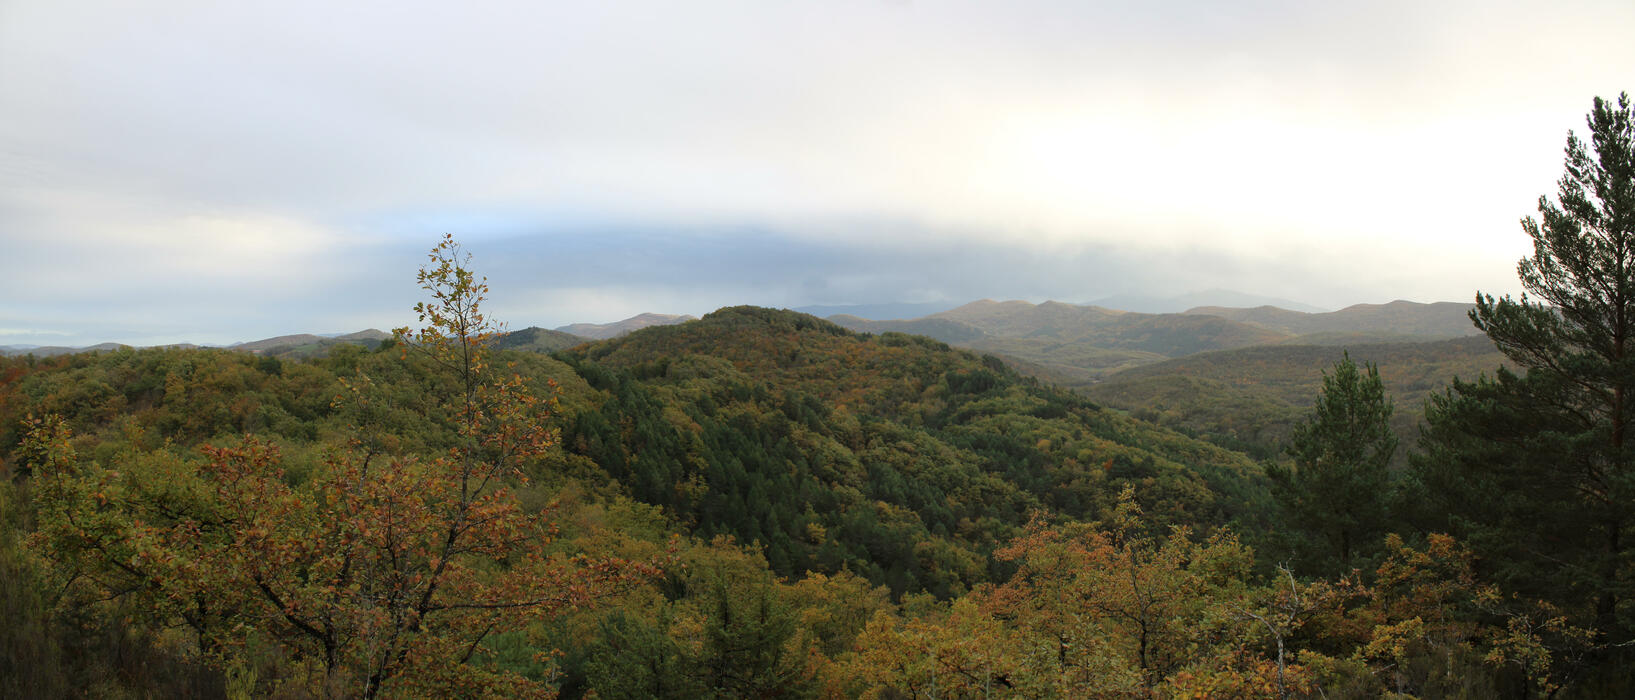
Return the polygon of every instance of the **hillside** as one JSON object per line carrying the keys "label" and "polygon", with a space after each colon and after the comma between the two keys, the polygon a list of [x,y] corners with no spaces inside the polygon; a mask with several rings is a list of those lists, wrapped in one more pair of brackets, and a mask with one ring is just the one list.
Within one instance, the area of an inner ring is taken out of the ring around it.
{"label": "hillside", "polygon": [[[352,344],[374,349],[393,335],[375,328],[362,331],[337,335],[294,334],[232,344],[225,349],[282,359],[305,359],[321,356],[340,346]],[[503,334],[496,344],[497,348],[547,352],[564,349],[586,342],[588,338],[536,327]],[[106,352],[130,347],[119,343],[105,343],[94,346],[76,347],[33,346],[12,348],[0,348],[0,355],[11,356],[33,355],[37,357],[47,357],[97,351]],[[183,349],[199,347],[191,344],[173,344],[152,347],[167,349]]]}
{"label": "hillside", "polygon": [[1200,307],[1187,310],[1185,314],[1214,316],[1299,336],[1318,334],[1382,334],[1437,339],[1479,335],[1467,315],[1473,304],[1447,302],[1421,303],[1399,300],[1384,304],[1357,304],[1337,311],[1322,313],[1304,313],[1271,306],[1248,308]]}
{"label": "hillside", "polygon": [[1182,313],[1140,313],[1062,303],[982,300],[917,319],[878,321],[847,315],[834,315],[830,320],[851,330],[871,333],[898,332],[922,335],[965,348],[1000,356],[1020,371],[1064,387],[1088,387],[1115,373],[1203,352],[1276,344],[1341,347],[1390,343],[1413,343],[1476,335],[1467,317],[1468,304],[1395,301],[1388,304],[1358,304],[1339,311],[1310,313],[1263,305],[1255,308],[1197,307]]}
{"label": "hillside", "polygon": [[1505,359],[1484,335],[1430,342],[1405,342],[1351,345],[1347,347],[1320,345],[1285,345],[1252,347],[1205,353],[1169,360],[1119,372],[1082,391],[1092,399],[1162,425],[1192,433],[1230,447],[1263,457],[1274,455],[1294,424],[1306,414],[1322,383],[1322,375],[1347,350],[1356,362],[1375,362],[1395,407],[1393,426],[1404,449],[1416,439],[1426,397],[1456,376],[1470,380],[1503,364]]}
{"label": "hillside", "polygon": [[916,318],[954,308],[958,304],[950,302],[938,302],[916,303],[902,302],[904,303],[885,303],[838,305],[814,305],[797,307],[791,310],[823,318],[827,318],[837,315],[845,315],[872,320],[886,320]]}
{"label": "hillside", "polygon": [[[1026,630],[1008,611],[1030,616],[1034,599],[1065,602],[1106,598],[1030,593],[1053,572],[1111,574],[1110,581],[1186,573],[1194,561],[1225,583],[1220,590],[1189,585],[1178,602],[1204,612],[1216,601],[1240,603],[1254,584],[1250,544],[1270,566],[1274,510],[1259,466],[1245,456],[1119,413],[1017,374],[998,360],[897,332],[866,336],[793,312],[737,306],[686,324],[650,328],[553,354],[502,349],[493,359],[534,386],[561,391],[546,423],[561,436],[560,448],[525,468],[532,480],[515,484],[521,504],[552,517],[551,546],[571,563],[579,556],[651,558],[664,573],[639,580],[601,609],[576,610],[517,634],[478,642],[510,671],[562,685],[563,696],[619,695],[632,638],[701,651],[671,663],[701,665],[709,658],[806,658],[842,688],[867,675],[848,663],[904,646],[893,630],[930,630],[966,645],[974,633],[949,614],[1013,600],[992,619]],[[385,450],[399,465],[436,457],[462,438],[438,410],[447,406],[446,368],[425,357],[341,343],[322,356],[292,361],[222,349],[123,349],[34,360],[0,359],[0,472],[44,486],[11,494],[44,493],[63,479],[19,447],[28,413],[60,414],[77,450],[87,455],[84,495],[96,513],[132,513],[186,535],[208,527],[207,547],[183,536],[170,551],[212,553],[222,527],[190,519],[199,501],[227,489],[208,446],[266,440],[276,485],[326,479],[349,449]],[[68,626],[46,626],[43,606],[23,607],[13,642],[82,650],[102,666],[136,665],[215,679],[179,647],[128,640],[150,622],[121,612],[133,608],[162,616],[165,589],[126,608],[93,609]],[[1183,557],[1170,568],[1086,560],[1083,544],[1105,535],[1158,555],[1158,546]],[[60,590],[60,580],[15,566],[2,581],[10,598]],[[1260,648],[1256,629],[1244,621],[1219,657],[1231,660]],[[1132,645],[1138,634],[1094,622],[1094,635]],[[334,509],[295,490],[278,507]],[[566,650],[550,667],[528,662],[552,647]],[[511,337],[544,343],[558,336],[530,328]],[[271,608],[264,627],[278,633],[287,608]],[[1174,623],[1188,629],[1221,622],[1196,614]],[[55,661],[44,671],[72,679],[77,666]],[[11,562],[24,529],[0,539]],[[1023,640],[1032,648],[1055,648],[1060,636]],[[362,387],[365,402],[336,401],[350,387]],[[165,582],[178,587],[200,575],[189,569]],[[813,643],[783,654],[794,634]],[[1120,523],[1100,535],[1089,522]],[[269,518],[262,527],[283,532],[283,521]],[[1197,540],[1170,534],[1189,525]],[[1027,678],[1021,665],[1001,678]],[[995,648],[1018,648],[1008,635]]]}
{"label": "hillside", "polygon": [[1177,313],[1200,306],[1240,308],[1271,306],[1305,312],[1322,313],[1324,309],[1288,299],[1250,294],[1226,289],[1211,289],[1168,297],[1128,294],[1115,295],[1094,300],[1087,304],[1118,310],[1147,313]]}
{"label": "hillside", "polygon": [[[548,473],[660,507],[675,527],[706,540],[720,534],[762,546],[773,570],[784,576],[850,570],[900,593],[924,590],[946,597],[998,576],[1004,569],[990,554],[1040,507],[1076,518],[1100,518],[1125,484],[1134,485],[1156,528],[1183,523],[1207,532],[1234,521],[1253,533],[1268,510],[1259,467],[1242,455],[1130,418],[1017,374],[999,361],[919,337],[898,334],[860,335],[806,314],[736,306],[686,324],[652,327],[612,340],[580,344],[552,356],[506,349],[500,356],[539,382],[549,378],[562,388],[556,424],[564,445]],[[292,451],[315,460],[321,448],[313,439],[332,434],[349,419],[334,398],[341,379],[363,374],[390,397],[377,420],[392,444],[423,451],[450,439],[428,422],[421,362],[343,342],[322,355],[277,364],[238,350],[129,350],[65,356],[33,365],[12,359],[0,396],[0,449],[15,446],[22,414],[58,412],[88,441],[123,441],[126,424],[164,436],[183,449],[217,438],[261,432],[290,442]],[[530,329],[510,337],[541,344],[559,336]]]}
{"label": "hillside", "polygon": [[870,321],[850,316],[836,316],[829,319],[852,330],[864,332],[901,332],[923,335],[982,352],[992,353],[1020,361],[1019,367],[1037,368],[1036,375],[1063,386],[1083,386],[1108,373],[1203,351],[1277,342],[1291,338],[1289,334],[1222,318],[1176,314],[1142,314],[1054,302],[1035,304],[1027,302],[982,300],[919,319],[892,321]]}
{"label": "hillside", "polygon": [[591,339],[606,339],[618,337],[636,330],[649,327],[677,324],[695,319],[689,315],[681,315],[650,313],[643,313],[624,320],[607,324],[577,323],[557,328],[556,331]]}
{"label": "hillside", "polygon": [[877,334],[892,332],[924,336],[943,342],[953,344],[970,343],[984,338],[986,334],[983,330],[965,322],[946,318],[926,317],[908,320],[872,320],[848,314],[830,315],[827,320],[853,331]]}
{"label": "hillside", "polygon": [[[1283,597],[1282,578],[1264,578],[1274,563],[1313,567],[1286,547],[1262,468],[1251,458],[1024,377],[998,359],[901,333],[859,334],[804,314],[735,306],[686,324],[654,327],[552,353],[502,349],[483,365],[518,372],[520,382],[558,395],[533,417],[561,446],[518,467],[516,503],[545,517],[548,561],[607,569],[650,560],[656,568],[615,588],[603,608],[576,608],[515,634],[469,643],[514,673],[560,686],[562,697],[638,696],[658,677],[690,679],[680,668],[723,658],[762,658],[761,672],[817,694],[815,676],[783,674],[785,659],[803,659],[845,697],[862,695],[860,681],[901,666],[889,653],[940,638],[937,658],[955,659],[980,638],[994,650],[1059,649],[1059,614],[1081,621],[1108,648],[1138,649],[1144,628],[1100,607],[1131,583],[1167,585],[1159,599],[1176,631],[1160,641],[1211,669],[1227,662],[1272,669],[1260,627],[1240,615],[1222,619],[1214,611]],[[225,500],[246,473],[252,488],[277,488],[276,516],[254,521],[265,531],[304,533],[286,512],[327,514],[372,454],[399,468],[428,463],[464,440],[460,427],[440,416],[451,404],[448,368],[435,358],[342,342],[320,357],[291,361],[222,349],[129,349],[30,360],[0,359],[0,471],[28,486],[0,496],[70,500],[103,529],[89,533],[0,522],[0,562],[18,561],[18,543],[49,542],[55,555],[81,542],[122,544],[121,516],[139,533],[160,521],[166,549],[212,564],[238,521],[209,520]],[[1130,410],[1226,444],[1231,420],[1250,427],[1308,400],[1337,348],[1283,345],[1205,352],[1120,373],[1097,389],[1123,386],[1148,405]],[[191,647],[131,642],[133,631],[177,628],[165,594],[215,570],[191,566],[161,572],[166,586],[49,627],[43,604],[20,605],[12,645],[82,650],[102,666],[139,665],[212,679],[217,671],[188,660]],[[1397,402],[1488,361],[1484,338],[1352,347],[1355,358],[1380,362]],[[1409,609],[1385,581],[1333,602],[1311,622],[1357,659],[1378,635],[1354,631],[1354,616],[1386,630],[1420,626],[1437,607]],[[13,566],[0,584],[11,600],[35,601],[60,588],[66,565],[45,572]],[[22,437],[28,414],[60,415],[67,433],[51,453],[73,469],[44,461]],[[216,614],[255,620],[276,635],[290,608],[231,601]],[[1445,549],[1389,551],[1386,572],[1462,556]],[[1355,671],[1347,697],[1378,697],[1385,689],[1368,684],[1389,667]],[[276,541],[309,562],[335,559],[306,540]],[[508,336],[524,348],[563,339],[552,332],[529,329]],[[376,469],[372,489],[423,476],[406,469]],[[1485,668],[1475,653],[1455,667],[1433,657],[1456,680]],[[634,692],[624,673],[663,657]],[[989,681],[1031,678],[1023,658]],[[1231,637],[1200,647],[1193,631],[1207,627]],[[565,576],[548,584],[571,592],[597,582]],[[485,560],[480,572],[507,573],[515,558]],[[131,556],[109,557],[100,571],[127,572]],[[48,672],[71,680],[78,666],[54,661]],[[414,513],[423,481],[401,487]],[[302,587],[308,566],[291,565],[285,578]],[[1291,590],[1321,594],[1330,584],[1320,581]],[[672,697],[703,697],[702,683]],[[856,665],[879,656],[884,672]],[[633,658],[635,643],[660,645]],[[546,649],[567,650],[541,666]]]}
{"label": "hillside", "polygon": [[1049,301],[1036,305],[1022,300],[998,301],[984,299],[930,316],[967,323],[991,335],[1006,337],[1024,337],[1038,335],[1057,337],[1082,334],[1082,329],[1103,325],[1127,313],[1091,306],[1079,306],[1053,301]]}
{"label": "hillside", "polygon": [[127,346],[123,344],[110,342],[84,347],[52,346],[34,346],[8,347],[0,351],[0,356],[23,356],[32,355],[36,357],[49,357],[93,351],[113,351]]}
{"label": "hillside", "polygon": [[495,344],[496,349],[519,350],[548,353],[573,347],[590,341],[590,339],[559,331],[535,327],[524,329],[503,334]]}
{"label": "hillside", "polygon": [[370,348],[376,347],[385,340],[391,337],[390,333],[374,329],[335,336],[321,336],[310,334],[287,335],[232,345],[229,349],[285,359],[306,358],[324,354],[341,345],[360,345]]}
{"label": "hillside", "polygon": [[[351,344],[374,347],[384,340],[391,337],[390,333],[374,329],[338,335],[294,334],[232,344],[228,349],[284,359],[305,358],[323,354],[335,346]],[[81,347],[51,346],[21,346],[0,348],[0,356],[19,356],[32,355],[40,358],[91,352],[111,352],[132,346],[111,342]],[[191,343],[146,346],[158,349],[190,349],[202,347]]]}
{"label": "hillside", "polygon": [[[897,334],[862,336],[809,315],[739,306],[715,312],[694,323],[654,328],[559,354],[589,384],[609,396],[597,412],[581,414],[563,431],[568,449],[598,463],[642,500],[662,506],[706,534],[727,533],[764,543],[775,571],[852,569],[901,591],[925,587],[938,592],[983,580],[995,538],[1021,524],[1029,510],[1041,506],[1078,517],[1092,517],[1108,505],[1122,483],[1135,483],[1153,512],[1206,529],[1261,512],[1264,489],[1258,467],[1240,455],[1120,415],[1023,377],[998,362],[932,340]],[[827,536],[811,538],[814,524]]]}

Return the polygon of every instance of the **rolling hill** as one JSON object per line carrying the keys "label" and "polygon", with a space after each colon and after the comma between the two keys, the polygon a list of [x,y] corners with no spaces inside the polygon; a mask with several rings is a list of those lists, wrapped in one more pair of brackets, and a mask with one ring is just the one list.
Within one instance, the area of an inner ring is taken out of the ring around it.
{"label": "rolling hill", "polygon": [[1422,303],[1399,300],[1384,304],[1357,304],[1337,311],[1322,313],[1304,313],[1271,306],[1248,308],[1200,307],[1187,310],[1185,314],[1214,316],[1300,336],[1318,334],[1391,335],[1429,339],[1440,339],[1479,335],[1467,315],[1473,304],[1448,302]]}
{"label": "rolling hill", "polygon": [[843,314],[829,319],[851,330],[873,333],[895,332],[922,335],[959,346],[1000,356],[1018,370],[1064,386],[1087,388],[1111,374],[1202,352],[1278,344],[1337,347],[1433,341],[1478,335],[1466,315],[1470,304],[1396,301],[1386,304],[1359,304],[1334,312],[1311,313],[1267,306],[1249,308],[1197,307],[1182,313],[1148,314],[1061,303],[982,300],[917,319],[880,321]]}
{"label": "rolling hill", "polygon": [[909,320],[872,320],[848,314],[830,315],[827,320],[853,331],[878,334],[892,332],[923,336],[951,344],[970,343],[981,339],[988,335],[981,329],[962,321],[933,317],[926,317]]}
{"label": "rolling hill", "polygon": [[1203,315],[1133,313],[1063,303],[983,300],[918,319],[893,321],[872,321],[850,316],[834,316],[829,320],[853,330],[872,333],[895,332],[924,335],[944,342],[1021,361],[1017,368],[1032,368],[1039,377],[1068,386],[1085,385],[1107,373],[1203,351],[1277,342],[1290,338],[1289,334],[1227,319]]}
{"label": "rolling hill", "polygon": [[373,329],[335,336],[321,336],[310,334],[287,335],[232,345],[230,349],[283,359],[312,357],[324,354],[339,345],[354,344],[372,348],[376,347],[383,341],[392,337],[391,333]]}
{"label": "rolling hill", "polygon": [[[553,379],[561,391],[553,422],[564,448],[539,467],[543,476],[582,479],[585,488],[650,503],[686,534],[756,543],[779,575],[851,571],[900,593],[923,590],[949,597],[1008,571],[990,555],[1040,508],[1084,520],[1102,518],[1125,486],[1133,486],[1155,529],[1183,523],[1205,532],[1236,521],[1244,532],[1262,531],[1269,506],[1260,467],[1241,454],[1138,420],[1019,374],[997,360],[914,335],[860,335],[806,314],[735,306],[686,324],[654,327],[552,353],[502,349],[498,358],[539,384]],[[431,449],[450,437],[427,422],[428,362],[414,356],[337,342],[329,352],[274,364],[245,351],[141,349],[53,358],[46,362],[0,359],[0,448],[18,444],[22,416],[34,411],[61,414],[83,435],[118,440],[141,432],[122,430],[125,419],[183,445],[252,432],[277,434],[309,458],[355,407],[334,401],[335,380],[366,373],[383,396],[380,429],[400,444]],[[298,346],[311,338],[275,338],[262,351]],[[549,332],[518,332],[517,340],[557,339]]]}
{"label": "rolling hill", "polygon": [[624,320],[607,324],[577,323],[557,328],[556,331],[591,339],[606,339],[618,337],[639,329],[654,326],[673,325],[695,319],[689,315],[643,313]]}
{"label": "rolling hill", "polygon": [[555,354],[604,397],[597,410],[581,412],[562,432],[566,448],[601,466],[639,499],[662,506],[707,535],[726,534],[763,543],[775,571],[848,567],[900,590],[968,585],[987,576],[969,563],[985,559],[998,531],[1011,531],[1036,506],[1085,517],[1105,507],[1123,483],[1135,483],[1156,512],[1179,513],[1177,521],[1208,529],[1262,510],[1266,491],[1258,465],[1236,453],[1122,415],[1016,373],[999,361],[924,338],[898,334],[862,335],[808,315],[751,307],[722,308],[692,323],[651,328]]}
{"label": "rolling hill", "polygon": [[872,320],[882,320],[915,318],[947,310],[953,308],[959,304],[944,302],[929,302],[919,303],[903,302],[901,303],[886,303],[835,305],[816,305],[796,307],[794,311],[824,318],[842,314]]}
{"label": "rolling hill", "polygon": [[[110,342],[84,347],[52,346],[32,346],[10,347],[0,350],[0,356],[23,356],[32,355],[36,357],[49,357],[95,351],[111,351],[130,346],[119,343]],[[184,347],[193,347],[189,345]]]}
{"label": "rolling hill", "polygon": [[514,350],[523,350],[548,353],[573,347],[590,341],[590,339],[564,332],[536,327],[524,329],[507,333],[500,337],[494,346],[499,349]]}
{"label": "rolling hill", "polygon": [[1281,298],[1263,296],[1223,289],[1211,289],[1167,297],[1145,295],[1123,294],[1106,297],[1092,301],[1087,304],[1118,310],[1147,313],[1175,313],[1202,306],[1242,308],[1268,305],[1298,311],[1318,313],[1326,310],[1308,304]]}
{"label": "rolling hill", "polygon": [[1404,449],[1415,441],[1425,399],[1456,376],[1470,380],[1505,363],[1505,358],[1484,335],[1427,342],[1404,342],[1352,345],[1348,348],[1312,345],[1273,345],[1202,353],[1118,372],[1083,390],[1086,395],[1105,405],[1129,411],[1133,415],[1262,457],[1273,456],[1296,422],[1308,412],[1322,384],[1322,376],[1347,350],[1354,361],[1376,363],[1395,408],[1393,426]]}

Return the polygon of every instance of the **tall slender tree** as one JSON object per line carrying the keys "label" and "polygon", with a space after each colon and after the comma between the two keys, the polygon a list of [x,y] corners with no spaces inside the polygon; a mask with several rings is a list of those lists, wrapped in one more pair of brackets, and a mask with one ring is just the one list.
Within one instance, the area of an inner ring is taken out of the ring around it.
{"label": "tall slender tree", "polygon": [[1427,405],[1428,426],[1414,467],[1435,513],[1429,525],[1465,535],[1490,568],[1516,588],[1550,598],[1593,621],[1602,632],[1622,634],[1633,629],[1627,603],[1635,580],[1630,549],[1635,510],[1635,463],[1631,457],[1631,420],[1635,418],[1635,208],[1635,126],[1627,93],[1614,102],[1597,98],[1587,118],[1589,142],[1569,132],[1556,203],[1540,196],[1538,220],[1528,216],[1521,223],[1535,250],[1517,266],[1524,293],[1520,300],[1478,294],[1472,320],[1520,370],[1455,384]]}
{"label": "tall slender tree", "polygon": [[1377,367],[1367,362],[1361,370],[1347,352],[1323,378],[1323,386],[1309,418],[1296,427],[1287,452],[1294,465],[1268,465],[1268,475],[1273,479],[1273,493],[1282,508],[1286,525],[1291,531],[1308,535],[1300,548],[1307,555],[1306,568],[1350,570],[1358,553],[1365,552],[1386,529],[1391,485],[1388,468],[1398,443],[1389,426],[1392,404],[1387,400]]}

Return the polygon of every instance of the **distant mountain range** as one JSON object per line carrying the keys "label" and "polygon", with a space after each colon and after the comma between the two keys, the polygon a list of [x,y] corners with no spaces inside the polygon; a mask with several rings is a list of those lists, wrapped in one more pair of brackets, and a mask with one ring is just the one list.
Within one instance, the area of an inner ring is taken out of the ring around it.
{"label": "distant mountain range", "polygon": [[[0,346],[0,356],[16,356],[33,355],[37,357],[46,357],[96,351],[111,351],[131,346],[119,343],[108,342],[84,347],[23,345],[19,346]],[[196,348],[201,346],[189,343],[179,343],[155,346],[152,347],[173,348]]]}
{"label": "distant mountain range", "polygon": [[849,315],[831,316],[829,320],[852,330],[875,333],[896,332],[929,336],[941,341],[1010,358],[1019,369],[1068,386],[1091,384],[1114,372],[1201,352],[1274,344],[1339,345],[1401,341],[1427,341],[1477,335],[1466,315],[1470,304],[1399,302],[1355,305],[1339,311],[1311,313],[1266,306],[1252,308],[1198,307],[1179,313],[1150,314],[1063,303],[983,300],[916,319],[880,321]]}
{"label": "distant mountain range", "polygon": [[847,315],[869,320],[886,320],[915,318],[953,309],[959,305],[955,302],[931,302],[929,303],[896,303],[841,305],[819,305],[798,307],[791,310],[824,318],[836,315]]}
{"label": "distant mountain range", "polygon": [[528,350],[538,352],[552,352],[569,348],[589,342],[588,338],[556,330],[552,330],[536,327],[532,327],[508,333],[500,338],[496,346],[503,349]]}
{"label": "distant mountain range", "polygon": [[[827,320],[855,332],[915,334],[995,356],[1017,370],[1060,386],[1079,389],[1100,403],[1261,458],[1273,457],[1321,383],[1322,374],[1345,348],[1358,360],[1378,362],[1397,409],[1393,425],[1403,440],[1411,440],[1426,395],[1454,375],[1470,377],[1504,363],[1504,358],[1469,321],[1470,304],[1396,301],[1384,304],[1358,304],[1336,311],[1299,311],[1266,304],[1251,307],[1197,306],[1170,313],[1145,313],[1069,303],[982,300],[912,318],[884,320],[868,317],[941,306],[900,304],[805,308],[819,310],[841,308],[856,312],[831,314]],[[550,353],[659,326],[672,326],[694,320],[691,316],[647,313],[611,324],[572,324],[555,330],[532,327],[500,335],[498,348]],[[227,349],[286,359],[311,358],[348,343],[376,348],[391,335],[371,329],[340,335],[294,334],[235,344]],[[108,343],[87,347],[0,346],[0,354],[45,356],[123,348],[120,344]]]}
{"label": "distant mountain range", "polygon": [[[1285,299],[1256,295],[1224,289],[1212,289],[1168,297],[1160,297],[1139,295],[1114,295],[1076,306],[1096,306],[1111,310],[1145,313],[1176,313],[1199,307],[1210,306],[1248,308],[1268,305],[1290,310],[1312,313],[1321,313],[1329,310]],[[922,318],[959,308],[960,304],[953,302],[936,302],[914,303],[892,303],[843,305],[813,305],[798,307],[791,310],[825,318],[840,315],[851,316],[866,320],[901,320]]]}
{"label": "distant mountain range", "polygon": [[1299,336],[1322,334],[1400,336],[1404,338],[1439,339],[1482,334],[1473,325],[1468,315],[1474,305],[1466,303],[1442,302],[1426,304],[1399,300],[1384,304],[1357,304],[1338,311],[1322,313],[1302,313],[1272,306],[1245,308],[1200,307],[1189,309],[1184,313],[1214,316],[1251,324]]}
{"label": "distant mountain range", "polygon": [[1159,297],[1140,295],[1116,295],[1092,301],[1086,304],[1111,309],[1143,313],[1176,313],[1199,307],[1250,308],[1264,306],[1272,306],[1293,311],[1312,313],[1321,313],[1329,310],[1286,299],[1256,295],[1226,289],[1212,289],[1168,297]]}
{"label": "distant mountain range", "polygon": [[[1361,304],[1330,312],[1311,312],[1266,305],[1252,307],[1196,306],[1174,313],[1147,313],[1068,303],[982,300],[954,308],[935,303],[803,307],[802,312],[844,309],[848,312],[831,314],[828,319],[851,330],[874,333],[895,332],[927,336],[948,343],[1005,356],[1035,374],[1069,385],[1085,384],[1111,372],[1205,351],[1281,343],[1328,345],[1396,341],[1421,341],[1478,335],[1466,316],[1470,304],[1395,301],[1388,304]],[[511,333],[500,341],[502,347],[551,352],[593,340],[614,338],[642,328],[678,324],[695,319],[687,315],[644,313],[624,320],[605,324],[577,323],[551,330],[533,327]],[[235,344],[229,348],[275,357],[309,357],[346,343],[375,347],[391,334],[371,329],[354,333],[334,335],[294,334]],[[116,342],[86,347],[0,346],[0,354],[47,356],[124,347]],[[1148,302],[1229,298],[1266,299],[1224,290],[1213,290]],[[916,318],[882,320],[878,317],[935,309]]]}
{"label": "distant mountain range", "polygon": [[[607,324],[575,324],[554,330],[532,327],[504,334],[496,344],[503,348],[551,352],[575,346],[592,340],[618,337],[640,328],[678,323],[693,320],[693,316],[644,313],[626,320]],[[292,334],[223,346],[229,349],[282,358],[298,358],[319,355],[338,345],[357,344],[372,348],[391,337],[391,333],[375,329],[343,334]],[[0,346],[0,356],[34,355],[40,357],[96,351],[111,351],[130,346],[120,343],[102,343],[97,345],[76,347],[62,346],[13,345]],[[201,346],[183,343],[152,347],[192,348]]]}
{"label": "distant mountain range", "polygon": [[621,336],[642,328],[654,326],[672,325],[695,319],[694,316],[650,313],[644,313],[622,321],[604,324],[578,323],[560,327],[554,330],[590,339],[607,339]]}
{"label": "distant mountain range", "polygon": [[[1342,357],[1342,348],[1284,344],[1209,352],[1168,360],[1113,374],[1083,391],[1102,405],[1129,411],[1133,415],[1266,459],[1277,453],[1297,422],[1306,416],[1322,384],[1323,373]],[[1433,341],[1352,344],[1344,349],[1354,361],[1375,363],[1395,411],[1390,422],[1404,448],[1415,440],[1427,397],[1456,375],[1468,381],[1509,362],[1487,337],[1478,335]],[[1405,461],[1407,449],[1400,449],[1397,462]]]}
{"label": "distant mountain range", "polygon": [[288,357],[301,357],[322,354],[335,345],[344,344],[360,344],[370,347],[374,347],[393,335],[377,329],[368,329],[360,332],[331,336],[323,336],[311,334],[301,334],[281,336],[232,345],[228,348],[264,355]]}

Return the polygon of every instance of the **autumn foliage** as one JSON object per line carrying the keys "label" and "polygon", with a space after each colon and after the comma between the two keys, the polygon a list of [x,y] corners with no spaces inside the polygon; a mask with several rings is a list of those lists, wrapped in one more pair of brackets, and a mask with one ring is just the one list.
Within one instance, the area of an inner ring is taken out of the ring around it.
{"label": "autumn foliage", "polygon": [[1429,530],[1368,538],[1369,557],[1340,575],[1322,576],[1265,545],[1275,503],[1259,466],[1242,456],[1141,422],[1020,376],[1000,362],[906,335],[861,336],[802,314],[744,307],[550,355],[493,350],[496,326],[481,310],[486,287],[451,240],[442,241],[418,277],[430,299],[416,308],[421,325],[376,348],[338,347],[325,357],[284,361],[221,350],[126,350],[43,360],[0,360],[0,456],[11,479],[0,494],[0,609],[15,623],[0,630],[0,694],[26,696],[1014,698],[1593,697],[1618,688],[1619,640],[1585,625],[1584,612],[1505,585],[1469,543]]}
{"label": "autumn foliage", "polygon": [[[170,452],[135,455],[113,467],[78,459],[61,418],[33,418],[22,451],[39,484],[40,526],[34,541],[49,557],[66,564],[67,581],[81,605],[136,595],[154,624],[185,624],[203,657],[242,674],[257,644],[276,648],[287,671],[276,681],[322,696],[544,695],[550,687],[479,664],[485,638],[588,606],[655,573],[651,564],[561,550],[552,507],[525,509],[511,490],[555,441],[546,424],[554,399],[539,399],[525,381],[491,365],[486,344],[495,329],[479,309],[487,286],[472,276],[452,239],[444,239],[419,277],[434,301],[416,305],[424,329],[398,331],[402,349],[428,368],[439,391],[428,411],[453,425],[448,446],[429,456],[392,453],[360,409],[350,439],[300,476],[286,472],[276,443],[248,435],[230,445],[200,447],[201,461]],[[374,398],[367,375],[350,382],[338,402],[367,406]]]}

